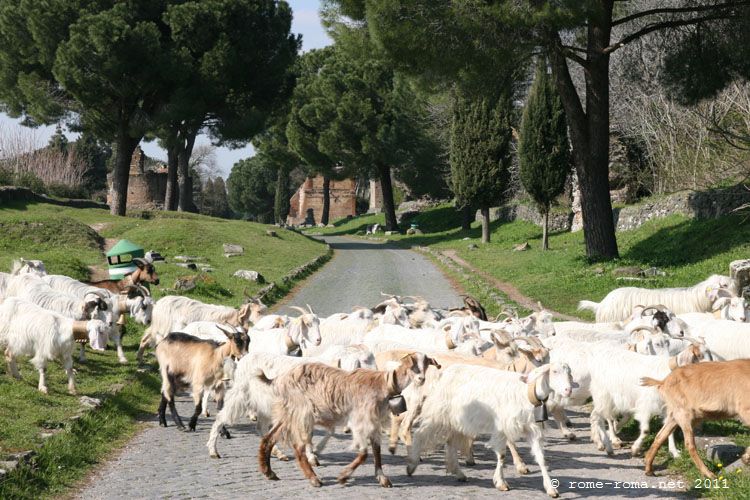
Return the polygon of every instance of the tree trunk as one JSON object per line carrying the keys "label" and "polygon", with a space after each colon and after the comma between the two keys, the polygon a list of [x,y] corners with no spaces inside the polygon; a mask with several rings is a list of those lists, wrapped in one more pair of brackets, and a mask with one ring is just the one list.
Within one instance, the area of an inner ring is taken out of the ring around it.
{"label": "tree trunk", "polygon": [[274,202],[274,216],[276,224],[285,224],[289,211],[289,203],[290,199],[289,192],[289,173],[286,167],[282,167],[278,170]]}
{"label": "tree trunk", "polygon": [[399,231],[399,228],[395,212],[395,206],[392,187],[390,166],[385,165],[379,165],[377,167],[383,195],[383,210],[385,217],[386,231]]}
{"label": "tree trunk", "polygon": [[482,243],[490,243],[490,218],[489,207],[482,207],[481,209],[482,239]]}
{"label": "tree trunk", "polygon": [[190,159],[197,134],[197,129],[194,131],[190,131],[183,135],[179,135],[178,171],[179,177],[179,195],[178,210],[184,212],[195,212],[195,207],[193,201],[193,187],[189,165]]}
{"label": "tree trunk", "polygon": [[110,210],[112,215],[126,216],[128,189],[130,166],[132,155],[136,147],[140,143],[140,138],[134,138],[129,135],[127,124],[123,124],[120,128],[117,139],[116,157],[112,174],[112,192]]}
{"label": "tree trunk", "polygon": [[321,218],[321,223],[326,226],[329,224],[330,204],[330,178],[324,175],[323,180],[323,206]]}
{"label": "tree trunk", "polygon": [[167,150],[167,179],[166,192],[164,206],[164,210],[176,211],[178,206],[178,151],[176,146],[170,146]]}
{"label": "tree trunk", "polygon": [[609,259],[618,257],[618,253],[609,188],[609,56],[603,53],[603,48],[609,46],[612,16],[612,0],[604,0],[599,15],[592,14],[589,20],[587,58],[585,65],[586,91],[586,111],[584,112],[582,104],[571,78],[566,58],[559,35],[553,32],[548,33],[550,59],[556,86],[564,106],[569,127],[574,159],[580,187],[584,235],[587,257],[594,259]]}
{"label": "tree trunk", "polygon": [[461,209],[461,214],[462,218],[461,225],[462,230],[469,231],[471,228],[471,224],[473,221],[475,212],[473,208],[468,206]]}
{"label": "tree trunk", "polygon": [[548,231],[549,211],[548,207],[543,214],[543,229],[542,246],[542,250],[549,250],[548,235],[549,237]]}

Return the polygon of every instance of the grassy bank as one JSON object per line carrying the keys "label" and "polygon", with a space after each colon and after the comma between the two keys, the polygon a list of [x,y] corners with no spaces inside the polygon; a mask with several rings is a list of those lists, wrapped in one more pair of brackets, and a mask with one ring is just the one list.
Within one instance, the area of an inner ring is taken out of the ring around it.
{"label": "grassy bank", "polygon": [[[625,286],[659,287],[686,286],[697,283],[714,273],[727,274],[730,261],[750,257],[750,222],[740,215],[708,220],[694,220],[679,215],[653,220],[634,230],[617,233],[621,258],[610,262],[591,262],[586,259],[582,232],[551,234],[549,251],[541,251],[541,228],[527,222],[495,223],[491,224],[491,244],[481,244],[480,224],[474,223],[470,231],[460,230],[460,216],[451,206],[441,206],[424,212],[414,219],[424,235],[378,235],[404,247],[426,246],[434,254],[450,249],[474,267],[501,281],[512,284],[525,295],[555,310],[592,320],[594,316],[576,310],[577,301],[584,299],[598,301],[614,288]],[[710,464],[714,471],[727,481],[727,488],[693,488],[690,494],[722,498],[745,499],[750,495],[750,475],[747,471],[723,474],[718,464]],[[336,221],[333,228],[314,228],[310,232],[332,234],[363,234],[367,226],[375,223],[384,224],[383,214],[377,214]],[[750,430],[736,422],[704,423],[703,434],[728,436],[740,446],[750,446]],[[700,475],[686,454],[673,461],[664,448],[658,456],[657,464],[666,464],[671,472],[680,474],[692,489]],[[619,280],[611,273],[615,268],[624,266],[657,267],[667,274],[635,282]],[[495,295],[480,279],[474,279],[463,270],[449,269],[449,274],[462,283],[474,287],[475,292],[494,309]],[[638,433],[637,425],[632,422],[623,429],[623,437],[634,440]],[[651,427],[653,431],[645,443],[648,447],[661,423],[654,421]],[[530,250],[518,252],[512,250],[514,246],[525,242],[530,244]]]}
{"label": "grassy bank", "polygon": [[[750,250],[750,224],[740,215],[708,220],[694,220],[678,215],[653,220],[634,230],[621,232],[617,234],[621,258],[609,262],[593,263],[586,259],[582,232],[551,234],[549,251],[541,251],[541,229],[533,224],[521,221],[509,223],[492,223],[491,244],[480,244],[480,224],[474,223],[470,231],[460,230],[460,217],[452,207],[443,206],[422,213],[414,220],[425,235],[394,235],[385,237],[404,246],[427,246],[436,250],[454,249],[459,257],[499,280],[512,283],[524,294],[555,310],[592,319],[590,315],[576,311],[577,301],[584,299],[598,301],[612,289],[622,286],[664,287],[692,285],[715,273],[727,274],[729,262],[747,257]],[[333,234],[356,234],[369,224],[383,222],[381,213],[337,222],[335,228],[317,229],[313,231]],[[657,267],[667,274],[636,282],[619,280],[612,273],[613,269],[624,266]],[[513,246],[524,242],[531,244],[529,251],[513,252]]]}
{"label": "grassy bank", "polygon": [[[102,248],[105,238],[115,240],[125,238],[162,253],[169,262],[156,265],[162,284],[151,288],[155,298],[169,294],[176,278],[198,274],[194,271],[173,265],[171,258],[178,254],[205,257],[205,262],[214,269],[199,286],[185,294],[203,301],[234,306],[241,304],[243,289],[253,294],[265,285],[231,277],[237,269],[251,269],[260,272],[268,282],[276,282],[279,287],[272,300],[286,293],[295,283],[282,280],[290,271],[327,252],[326,246],[296,233],[278,229],[276,237],[266,235],[267,226],[241,221],[231,221],[189,214],[169,213],[136,213],[129,217],[112,217],[104,210],[67,208],[43,204],[17,204],[0,207],[0,269],[7,270],[14,258],[43,259],[50,274],[64,274],[80,279],[88,279],[90,265],[106,269]],[[86,470],[137,430],[137,417],[154,412],[158,397],[159,381],[156,372],[137,372],[135,364],[135,354],[143,328],[129,320],[123,340],[129,364],[119,365],[114,351],[87,352],[87,364],[76,363],[78,397],[67,395],[65,373],[55,362],[48,366],[49,396],[36,391],[38,374],[24,358],[18,365],[23,379],[18,381],[4,374],[0,375],[0,456],[23,450],[36,450],[38,454],[31,465],[9,473],[0,483],[0,498],[34,498],[57,495],[83,476]],[[96,411],[86,413],[79,400],[80,395],[104,399],[104,405]],[[244,255],[230,258],[223,257],[222,243],[232,243],[244,246]]]}

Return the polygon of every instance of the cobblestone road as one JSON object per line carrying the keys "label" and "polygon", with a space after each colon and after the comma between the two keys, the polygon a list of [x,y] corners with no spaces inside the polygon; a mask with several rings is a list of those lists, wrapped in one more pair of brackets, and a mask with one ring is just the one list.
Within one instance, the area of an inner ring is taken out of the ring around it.
{"label": "cobblestone road", "polygon": [[[283,462],[273,459],[272,465],[282,481],[268,481],[258,472],[257,455],[259,440],[251,423],[233,427],[233,439],[218,442],[222,459],[210,459],[205,445],[213,418],[199,420],[196,433],[181,433],[171,423],[169,428],[160,428],[153,418],[143,423],[143,429],[117,456],[97,469],[75,496],[82,499],[165,498],[206,498],[229,499],[252,498],[398,499],[411,498],[504,498],[510,500],[521,498],[548,498],[543,491],[540,473],[525,444],[520,444],[520,450],[532,473],[520,477],[510,463],[506,465],[505,474],[512,491],[505,493],[493,489],[494,455],[479,443],[475,445],[477,466],[463,469],[469,479],[469,483],[459,483],[444,473],[442,453],[428,454],[413,477],[406,476],[402,447],[395,457],[384,453],[384,468],[395,486],[391,489],[380,488],[374,478],[371,458],[356,471],[349,485],[340,486],[334,481],[341,469],[355,456],[348,450],[349,436],[339,435],[329,443],[317,471],[325,485],[316,490],[305,480],[294,462]],[[380,290],[402,294],[419,293],[440,306],[459,301],[448,282],[427,259],[410,251],[383,249],[374,244],[336,238],[332,240],[337,253],[333,261],[311,278],[288,303],[309,303],[322,314],[344,310],[353,305],[370,304],[378,300]],[[646,478],[642,472],[642,459],[632,459],[625,450],[618,450],[614,458],[594,449],[588,438],[586,413],[579,413],[572,418],[579,439],[573,443],[562,440],[555,429],[548,430],[546,453],[552,477],[559,481],[558,489],[563,498],[613,498],[626,497],[671,498],[680,496],[679,490],[668,486],[666,478]],[[192,414],[192,403],[182,395],[177,408],[183,417]]]}

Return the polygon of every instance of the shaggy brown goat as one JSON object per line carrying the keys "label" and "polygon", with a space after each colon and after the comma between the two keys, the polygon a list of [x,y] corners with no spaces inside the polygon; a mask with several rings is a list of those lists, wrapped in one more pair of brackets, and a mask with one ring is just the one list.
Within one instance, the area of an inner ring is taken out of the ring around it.
{"label": "shaggy brown goat", "polygon": [[154,266],[144,259],[134,257],[133,261],[137,267],[135,271],[127,275],[122,279],[118,281],[114,280],[104,280],[93,282],[87,282],[86,284],[99,288],[106,289],[113,293],[118,294],[127,290],[129,286],[138,285],[145,282],[159,285],[160,282]]}
{"label": "shaggy brown goat", "polygon": [[[380,443],[380,435],[383,422],[389,412],[389,399],[399,394],[413,381],[419,385],[424,383],[425,372],[430,365],[440,366],[435,360],[419,353],[404,356],[396,370],[380,371],[361,369],[349,372],[316,363],[300,365],[273,381],[278,398],[274,406],[274,425],[270,432],[262,439],[259,451],[259,463],[261,472],[269,479],[278,480],[270,465],[271,448],[280,439],[285,440],[294,450],[299,467],[314,487],[323,485],[309,464],[305,451],[311,441],[314,424],[330,429],[338,425],[350,425],[357,456],[338,476],[339,483],[345,483],[357,467],[365,461],[367,456],[368,440],[371,445],[375,464],[375,475],[382,487],[390,487],[391,483],[382,470]],[[262,380],[266,375],[260,374]]]}
{"label": "shaggy brown goat", "polygon": [[[730,418],[739,418],[745,426],[750,426],[750,361],[745,359],[722,362],[708,362],[689,365],[675,369],[662,381],[646,377],[640,380],[643,386],[656,386],[667,408],[667,415],[663,425],[645,456],[645,474],[654,475],[653,462],[658,449],[675,429],[678,425],[683,432],[685,445],[692,460],[703,475],[712,479],[716,476],[707,468],[698,455],[694,441],[693,426],[704,420],[716,420]],[[750,464],[750,448],[747,448],[742,458],[746,464]]]}

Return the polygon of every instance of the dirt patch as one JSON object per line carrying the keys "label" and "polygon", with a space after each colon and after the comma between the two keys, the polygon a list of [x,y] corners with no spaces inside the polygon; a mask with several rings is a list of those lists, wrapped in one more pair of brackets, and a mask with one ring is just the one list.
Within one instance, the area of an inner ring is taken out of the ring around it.
{"label": "dirt patch", "polygon": [[[473,266],[469,263],[458,256],[455,250],[443,250],[440,253],[453,261],[457,264],[480,276],[506,295],[512,300],[527,309],[538,311],[540,306],[537,302],[521,293],[515,286],[509,283],[501,281]],[[545,307],[545,310],[549,311],[552,315],[558,318],[570,321],[581,321],[581,319],[576,317],[555,311]]]}

